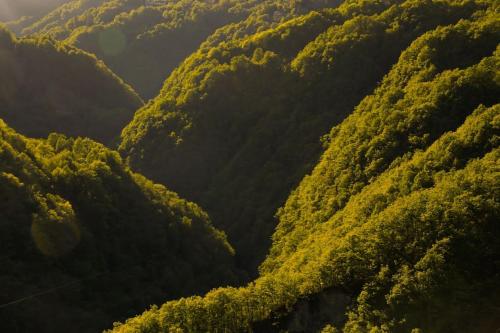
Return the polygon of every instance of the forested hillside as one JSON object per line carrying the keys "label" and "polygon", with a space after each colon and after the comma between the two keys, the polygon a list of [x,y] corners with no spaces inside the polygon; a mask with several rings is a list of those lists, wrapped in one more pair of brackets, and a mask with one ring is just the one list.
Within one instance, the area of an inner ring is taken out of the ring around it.
{"label": "forested hillside", "polygon": [[118,318],[125,318],[150,305],[164,300],[206,291],[221,284],[237,282],[232,265],[233,249],[228,245],[224,234],[212,227],[208,216],[196,205],[181,199],[161,185],[155,184],[125,166],[118,154],[87,138],[71,139],[59,134],[52,134],[45,140],[26,139],[0,121],[0,305],[0,327],[2,332],[96,332],[108,327]]}
{"label": "forested hillside", "polygon": [[214,39],[229,40],[234,37],[254,33],[282,22],[294,16],[306,13],[315,8],[330,7],[340,3],[340,0],[296,0],[292,1],[260,0],[241,1],[237,0],[159,0],[155,1],[133,0],[73,0],[23,29],[18,27],[19,33],[48,35],[60,40],[65,40],[71,44],[95,54],[127,82],[129,82],[143,98],[148,99],[156,95],[170,72],[192,53],[211,35],[218,29],[224,27]]}
{"label": "forested hillside", "polygon": [[1,12],[0,20],[17,19],[0,26],[0,332],[16,332],[203,333],[264,332],[315,333],[491,333],[500,328],[500,2],[489,0],[60,0],[32,3],[16,13]]}
{"label": "forested hillside", "polygon": [[[329,133],[332,127],[342,121],[363,98],[372,91],[405,49],[418,36],[439,26],[455,23],[485,8],[486,3],[474,1],[379,1],[348,1],[337,9],[313,12],[252,36],[221,43],[216,47],[203,47],[184,62],[168,79],[160,95],[137,113],[134,120],[123,132],[121,149],[135,169],[170,187],[184,196],[201,204],[210,214],[217,226],[227,231],[231,243],[235,246],[240,265],[250,271],[255,270],[269,249],[271,236],[276,225],[274,214],[304,175],[311,171],[322,151],[321,137]],[[491,54],[498,41],[498,35],[491,27],[489,32],[471,43],[472,53],[479,57]],[[466,48],[456,51],[465,52]]]}
{"label": "forested hillside", "polygon": [[142,101],[135,92],[101,62],[93,56],[73,47],[43,37],[17,38],[0,26],[0,117],[21,133],[36,137],[45,137],[52,132],[58,132],[73,136],[83,136],[92,138],[109,144],[118,138],[123,127],[131,120],[136,109],[142,105]]}
{"label": "forested hillside", "polygon": [[[350,22],[334,24],[292,58],[281,56],[277,47],[255,51],[249,47],[234,59],[229,51],[219,56],[230,60],[212,72],[208,62],[197,71],[180,69],[169,80],[159,98],[140,111],[131,127],[124,132],[125,146],[138,165],[161,154],[157,147],[168,149],[171,160],[178,154],[188,156],[196,144],[183,151],[188,142],[204,142],[203,150],[218,155],[211,162],[225,155],[209,145],[214,138],[231,145],[243,135],[234,118],[246,124],[292,122],[299,107],[284,96],[290,92],[304,103],[309,116],[298,124],[305,126],[317,112],[307,97],[307,87],[319,84],[310,94],[317,94],[318,110],[331,113],[330,124],[345,117],[323,140],[325,148],[319,162],[291,194],[277,214],[279,221],[269,255],[260,270],[260,277],[245,287],[216,289],[203,297],[192,297],[166,303],[115,327],[114,332],[405,332],[493,332],[499,327],[500,269],[498,259],[500,252],[498,217],[500,213],[499,159],[500,33],[498,6],[490,1],[437,1],[409,1],[364,17],[359,15]],[[337,106],[368,89],[370,81],[376,89],[361,100],[352,113]],[[230,89],[237,89],[243,85],[241,96],[232,92],[216,107],[201,107]],[[279,69],[292,77],[288,82],[307,85],[299,94],[293,84],[284,89]],[[288,117],[260,118],[261,114],[271,114],[276,104],[287,110]],[[251,81],[251,73],[269,83],[266,96],[253,93],[264,86]],[[283,104],[267,103],[259,107],[261,99],[273,100],[279,91]],[[289,171],[284,169],[266,182],[281,182]],[[274,137],[285,137],[282,144],[294,142],[283,130],[277,130]],[[378,85],[376,73],[371,78],[369,70],[387,72]],[[345,58],[354,62],[350,67],[342,61],[342,54],[358,49]],[[151,168],[155,177],[165,176],[160,169]],[[251,178],[251,162],[248,170],[240,170],[242,175]],[[310,150],[302,146],[291,146],[299,153]],[[364,86],[356,87],[357,78],[367,79]],[[185,165],[213,165],[194,160]],[[190,79],[198,73],[202,79],[182,80],[183,74]],[[351,73],[354,83],[340,74]],[[135,147],[134,142],[147,142],[151,144]],[[266,154],[263,149],[256,149],[254,155]],[[210,130],[217,124],[226,131]],[[268,141],[268,146],[277,147],[277,141]],[[231,201],[222,201],[231,209]],[[289,66],[282,59],[292,59]],[[263,164],[254,167],[263,170]]]}

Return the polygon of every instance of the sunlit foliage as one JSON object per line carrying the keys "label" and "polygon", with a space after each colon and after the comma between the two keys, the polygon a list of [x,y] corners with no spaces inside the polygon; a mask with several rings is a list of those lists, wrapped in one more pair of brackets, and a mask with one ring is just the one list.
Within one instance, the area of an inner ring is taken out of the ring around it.
{"label": "sunlit foliage", "polygon": [[[499,174],[500,89],[497,15],[493,7],[486,11],[478,10],[470,19],[434,29],[415,39],[399,58],[372,95],[367,96],[345,120],[335,127],[324,140],[326,148],[319,163],[290,196],[278,214],[279,222],[269,257],[261,267],[261,276],[244,288],[219,288],[202,297],[185,298],[167,303],[115,327],[114,332],[218,332],[273,331],[374,332],[488,332],[497,328],[500,299],[498,258],[500,251],[498,219],[500,212]],[[333,295],[327,304],[333,307],[342,299],[350,300],[339,315],[338,309],[320,320],[312,314],[306,322],[294,318],[305,318],[300,304],[323,294]],[[404,6],[418,8],[424,2],[408,1]],[[382,29],[389,33],[401,24]],[[444,4],[444,1],[426,1],[427,4]]]}
{"label": "sunlit foliage", "polygon": [[[1,305],[18,300],[24,301],[2,307],[0,314],[2,332],[78,332],[102,330],[118,318],[124,318],[145,307],[165,299],[206,291],[222,282],[234,283],[236,278],[232,266],[233,250],[228,244],[223,233],[213,228],[206,213],[194,204],[183,200],[166,188],[130,171],[124,164],[118,154],[89,139],[71,139],[59,134],[52,134],[45,140],[28,139],[16,133],[0,121],[0,299]],[[48,290],[48,294],[23,300],[25,296],[37,295]]]}
{"label": "sunlit foliage", "polygon": [[[390,6],[391,2],[353,1],[334,9],[311,13],[249,37],[221,43],[215,47],[204,45],[172,73],[159,96],[136,114],[134,120],[123,130],[121,149],[134,168],[157,181],[164,183],[183,196],[195,201],[207,210],[216,225],[225,230],[236,250],[240,265],[251,271],[263,260],[270,245],[270,238],[276,225],[274,215],[303,177],[312,170],[323,150],[320,139],[347,116],[362,99],[371,92],[414,39],[437,26],[455,23],[485,8],[484,4],[473,1],[408,1]],[[471,48],[470,58],[476,60],[492,53],[499,39],[492,22],[488,33],[469,44],[456,43],[457,54]],[[446,52],[439,61],[453,60]],[[451,48],[445,51],[453,55]]]}
{"label": "sunlit foliage", "polygon": [[[500,46],[499,4],[489,0],[249,0],[163,0],[72,0],[35,23],[15,22],[18,39],[3,30],[0,37],[4,58],[0,91],[8,107],[0,109],[0,117],[17,130],[21,120],[40,125],[41,135],[57,130],[72,135],[94,136],[104,134],[109,144],[126,122],[114,114],[115,105],[141,107],[121,134],[118,153],[89,139],[50,134],[47,139],[28,139],[0,122],[0,269],[0,318],[7,331],[81,332],[109,328],[111,332],[194,332],[454,333],[493,332],[500,326],[500,227]],[[39,78],[49,78],[40,93],[18,82],[31,82],[16,69],[26,68],[37,88]],[[70,127],[84,113],[98,133],[92,135],[84,123]],[[126,81],[146,99],[158,95],[144,105]],[[26,58],[23,68],[11,60]],[[125,80],[114,76],[104,62]]]}
{"label": "sunlit foliage", "polygon": [[146,99],[154,97],[160,89],[163,82],[173,69],[192,53],[210,36],[215,33],[210,39],[211,43],[238,38],[275,26],[293,17],[306,13],[315,8],[332,7],[339,4],[341,0],[297,0],[289,1],[267,0],[210,0],[167,0],[155,1],[133,0],[73,0],[62,6],[42,19],[24,28],[17,28],[20,34],[37,34],[48,35],[60,40],[64,40],[78,47],[95,54],[130,84]]}

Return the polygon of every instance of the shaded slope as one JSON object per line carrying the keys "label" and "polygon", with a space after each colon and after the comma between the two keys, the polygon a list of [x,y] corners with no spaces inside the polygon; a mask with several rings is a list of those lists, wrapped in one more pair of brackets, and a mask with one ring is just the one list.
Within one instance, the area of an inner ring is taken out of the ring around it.
{"label": "shaded slope", "polygon": [[[425,332],[488,332],[497,327],[500,299],[498,258],[500,254],[498,219],[500,212],[499,172],[500,96],[498,33],[497,14],[476,13],[476,21],[462,21],[454,26],[439,28],[418,38],[404,53],[373,95],[366,97],[351,115],[330,133],[327,149],[313,172],[301,182],[279,214],[280,221],[270,256],[262,267],[261,277],[244,288],[222,288],[211,292],[204,297],[195,297],[169,302],[115,328],[114,332],[184,332],[265,331],[314,332],[324,327],[326,332],[335,331],[334,326],[344,332],[405,332],[421,330]],[[329,295],[332,308],[323,310],[321,318],[312,313],[304,316],[297,304],[322,294]],[[311,319],[302,322],[293,318]]]}
{"label": "shaded slope", "polygon": [[339,5],[339,0],[288,1],[262,0],[241,1],[237,0],[224,1],[174,0],[156,1],[158,5],[140,0],[75,0],[59,8],[31,26],[24,29],[21,34],[36,34],[49,35],[60,40],[65,40],[78,47],[93,53],[129,83],[146,99],[154,97],[160,89],[163,82],[173,69],[198,48],[200,44],[218,29],[224,27],[214,38],[218,40],[230,40],[237,36],[243,36],[277,24],[294,16],[306,13],[312,9]]}
{"label": "shaded slope", "polygon": [[16,133],[0,121],[0,295],[2,329],[11,332],[94,332],[112,324],[115,319],[127,317],[145,307],[165,299],[206,291],[217,285],[236,282],[232,267],[232,249],[225,240],[225,235],[212,227],[207,215],[196,205],[181,199],[174,193],[132,172],[123,163],[118,154],[88,139],[71,139],[52,133],[47,140],[28,139]]}
{"label": "shaded slope", "polygon": [[78,49],[44,38],[25,38],[17,39],[0,27],[0,70],[2,74],[0,81],[0,117],[7,121],[14,128],[24,134],[37,137],[43,137],[55,131],[74,136],[86,136],[109,144],[117,137],[125,124],[130,121],[135,110],[142,105],[142,101],[132,89],[94,57]]}
{"label": "shaded slope", "polygon": [[[176,191],[202,205],[220,228],[225,229],[235,247],[241,266],[253,271],[262,260],[270,244],[270,237],[276,225],[273,216],[302,177],[310,171],[322,152],[320,138],[348,115],[364,96],[372,91],[406,47],[419,35],[441,24],[448,24],[469,16],[484,5],[475,2],[409,1],[399,4],[396,0],[393,4],[380,2],[349,2],[334,10],[314,12],[253,36],[212,47],[203,47],[180,66],[166,82],[161,94],[136,114],[134,121],[123,131],[121,151],[128,156],[132,166],[156,180],[169,185]],[[477,52],[490,53],[497,43],[494,37],[487,41],[489,47]]]}

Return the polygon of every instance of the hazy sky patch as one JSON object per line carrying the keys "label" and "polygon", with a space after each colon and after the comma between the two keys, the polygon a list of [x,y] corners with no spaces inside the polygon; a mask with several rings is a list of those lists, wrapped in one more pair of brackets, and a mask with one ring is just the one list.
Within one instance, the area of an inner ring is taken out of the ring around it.
{"label": "hazy sky patch", "polygon": [[0,20],[3,21],[15,20],[23,16],[43,15],[52,9],[65,2],[68,2],[68,0],[0,0]]}

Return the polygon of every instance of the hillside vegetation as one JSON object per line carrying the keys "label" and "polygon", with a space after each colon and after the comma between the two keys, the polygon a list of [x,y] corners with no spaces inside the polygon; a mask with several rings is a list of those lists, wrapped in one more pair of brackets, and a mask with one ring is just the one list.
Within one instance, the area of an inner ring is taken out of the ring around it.
{"label": "hillside vegetation", "polygon": [[45,137],[52,132],[58,132],[73,136],[83,136],[92,138],[108,144],[114,142],[119,137],[121,129],[131,120],[136,109],[142,106],[142,101],[134,91],[92,55],[70,46],[43,37],[23,38],[18,39],[0,26],[0,117],[21,133],[35,137]]}
{"label": "hillside vegetation", "polygon": [[228,244],[223,233],[213,228],[207,215],[196,205],[179,198],[176,194],[132,171],[124,164],[118,154],[87,138],[71,139],[59,134],[52,134],[45,140],[26,139],[0,121],[0,305],[1,330],[7,332],[95,332],[110,326],[117,318],[125,318],[150,305],[164,300],[206,291],[221,284],[237,282],[232,263],[233,250]]}
{"label": "hillside vegetation", "polygon": [[[179,82],[179,89],[165,89],[158,99],[139,112],[132,126],[124,132],[126,147],[139,165],[155,155],[148,152],[153,146],[168,149],[171,159],[191,153],[204,138],[204,150],[220,155],[209,161],[215,161],[225,154],[209,147],[213,139],[234,143],[236,138],[244,136],[234,118],[248,124],[273,122],[259,115],[271,113],[278,105],[288,111],[288,117],[271,119],[292,122],[301,105],[284,96],[291,90],[311,116],[297,123],[304,126],[317,112],[294,85],[277,88],[284,103],[271,103],[277,92],[260,95],[253,93],[264,87],[251,80],[252,74],[270,83],[267,91],[282,83],[285,74],[304,79],[289,82],[313,87],[317,81],[322,88],[309,94],[321,93],[319,110],[336,114],[330,118],[340,121],[323,140],[325,148],[319,162],[290,195],[277,215],[279,221],[269,255],[260,268],[260,277],[243,288],[218,288],[205,295],[168,302],[114,327],[113,332],[377,332],[490,332],[499,327],[500,288],[499,239],[500,193],[499,189],[500,79],[498,70],[500,63],[498,7],[492,2],[456,1],[408,1],[384,11],[334,25],[301,50],[288,67],[274,48],[231,57],[229,51],[221,55],[230,62],[219,65],[214,61],[201,64],[198,71],[186,70],[185,75],[193,80],[182,80],[182,66],[164,87]],[[362,99],[352,113],[334,104],[337,98],[347,99],[369,86],[357,87],[339,73],[351,73],[355,83],[360,66],[368,79],[371,69],[387,73],[377,86],[376,73],[372,82],[377,88]],[[211,91],[237,90],[243,84],[241,95],[229,92],[223,106],[203,109],[200,105],[211,102]],[[342,62],[342,55],[353,49],[359,50],[345,58],[355,62],[350,67]],[[377,46],[389,55],[394,52],[395,65],[390,68],[391,57],[377,55]],[[266,179],[268,183],[283,182],[283,172]],[[277,130],[275,137],[283,137],[283,145],[291,140],[284,130]],[[289,150],[302,154],[309,149],[292,145]],[[162,171],[152,168],[152,174],[159,178]],[[357,29],[368,29],[369,33],[351,33]],[[151,143],[137,147],[133,141]],[[218,79],[227,83],[217,89]],[[267,97],[266,108],[258,103]],[[226,131],[213,131],[217,124]],[[277,148],[277,140],[267,142]],[[264,150],[257,149],[255,155],[264,154]],[[227,120],[230,109],[235,115]],[[212,71],[209,63],[219,67]]]}
{"label": "hillside vegetation", "polygon": [[68,0],[45,16],[23,17],[0,28],[0,331],[13,332],[206,333],[256,332],[261,333],[490,333],[500,329],[500,2],[488,0]]}
{"label": "hillside vegetation", "polygon": [[295,1],[257,0],[244,1],[236,0],[163,0],[155,1],[133,0],[73,0],[60,7],[35,23],[17,27],[17,32],[23,35],[32,34],[47,35],[59,40],[64,40],[71,44],[94,54],[101,59],[146,99],[152,98],[157,94],[168,75],[203,42],[219,28],[223,29],[214,40],[228,40],[274,26],[294,16],[306,13],[313,9],[338,5],[341,0],[299,0]]}
{"label": "hillside vegetation", "polygon": [[[206,45],[186,60],[169,78],[159,96],[138,112],[122,134],[121,152],[127,156],[132,167],[155,180],[166,184],[181,195],[197,202],[207,210],[216,225],[226,231],[235,248],[240,265],[253,273],[269,249],[271,236],[276,225],[274,215],[303,177],[312,170],[323,150],[320,139],[345,118],[362,99],[373,90],[406,48],[420,35],[441,25],[453,24],[478,12],[487,6],[484,2],[468,1],[348,1],[338,8],[315,12],[289,21],[275,28],[245,38],[222,42],[216,48]],[[492,53],[498,41],[498,35],[491,26],[484,35],[471,42],[471,57],[475,60]],[[457,41],[457,52],[465,52]]]}

